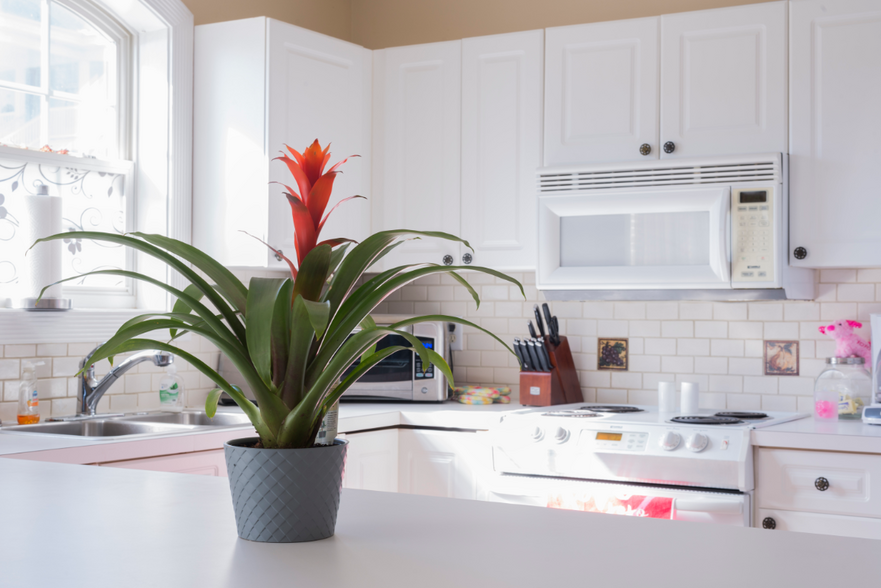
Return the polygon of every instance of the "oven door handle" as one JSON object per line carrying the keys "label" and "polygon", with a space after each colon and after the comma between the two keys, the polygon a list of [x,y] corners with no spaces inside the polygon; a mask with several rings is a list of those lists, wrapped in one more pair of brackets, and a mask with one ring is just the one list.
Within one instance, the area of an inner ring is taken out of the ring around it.
{"label": "oven door handle", "polygon": [[678,497],[674,499],[673,507],[675,511],[701,512],[727,514],[742,514],[743,510],[743,502],[739,500],[722,499],[688,498]]}

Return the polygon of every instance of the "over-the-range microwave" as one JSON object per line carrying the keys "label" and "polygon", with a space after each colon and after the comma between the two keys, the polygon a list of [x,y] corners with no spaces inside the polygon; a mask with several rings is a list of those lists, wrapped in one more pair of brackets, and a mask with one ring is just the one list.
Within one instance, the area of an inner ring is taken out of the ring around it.
{"label": "over-the-range microwave", "polygon": [[[412,350],[403,350],[394,353],[381,361],[367,372],[343,394],[343,400],[371,400],[440,402],[449,398],[449,386],[444,374],[433,365],[424,369],[420,357]],[[427,347],[433,350],[450,363],[448,323],[441,321],[426,321],[398,329],[414,335]],[[255,398],[240,371],[221,353],[219,372],[231,384],[239,386],[248,398]],[[387,335],[376,344],[377,349],[398,345],[409,346],[410,342],[398,335]],[[412,317],[401,315],[378,315],[371,315],[378,326],[388,326]]]}
{"label": "over-the-range microwave", "polygon": [[790,267],[788,245],[789,224],[788,158],[780,153],[707,159],[673,160],[538,169],[538,247],[537,286],[549,300],[722,300],[811,299],[815,297],[814,270]]}

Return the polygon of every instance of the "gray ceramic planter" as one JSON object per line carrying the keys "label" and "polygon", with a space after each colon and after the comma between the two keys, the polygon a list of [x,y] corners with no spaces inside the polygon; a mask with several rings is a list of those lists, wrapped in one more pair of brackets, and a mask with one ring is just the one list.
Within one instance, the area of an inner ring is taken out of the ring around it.
{"label": "gray ceramic planter", "polygon": [[257,444],[257,437],[233,440],[224,444],[225,454],[238,534],[243,539],[265,542],[302,542],[322,539],[333,536],[338,513],[347,446],[347,441],[337,439],[333,445],[299,449],[257,449],[246,446]]}

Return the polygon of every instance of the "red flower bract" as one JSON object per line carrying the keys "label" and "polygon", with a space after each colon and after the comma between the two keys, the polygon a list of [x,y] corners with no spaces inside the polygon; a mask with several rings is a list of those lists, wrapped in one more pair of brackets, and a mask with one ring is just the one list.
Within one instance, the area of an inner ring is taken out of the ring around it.
{"label": "red flower bract", "polygon": [[[351,240],[343,238],[331,239],[319,243],[318,238],[326,220],[339,204],[353,198],[364,198],[360,196],[352,196],[340,202],[329,212],[325,215],[336,175],[341,172],[336,170],[349,159],[347,158],[335,164],[325,174],[324,170],[330,158],[329,143],[323,150],[317,139],[301,153],[285,145],[290,155],[283,152],[277,159],[285,163],[293,176],[297,186],[296,190],[282,183],[286,190],[285,195],[291,207],[292,215],[295,231],[295,247],[299,266],[311,250],[319,245],[327,244],[333,247]],[[297,270],[290,260],[279,254],[287,262],[291,269],[292,277],[296,278]]]}

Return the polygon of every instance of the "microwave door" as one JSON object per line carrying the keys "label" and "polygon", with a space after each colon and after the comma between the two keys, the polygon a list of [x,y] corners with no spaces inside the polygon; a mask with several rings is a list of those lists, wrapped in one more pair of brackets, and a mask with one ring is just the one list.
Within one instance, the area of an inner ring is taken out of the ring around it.
{"label": "microwave door", "polygon": [[539,258],[537,275],[540,289],[552,290],[587,289],[605,290],[730,288],[730,186],[595,190],[558,195],[542,196],[539,201]]}

